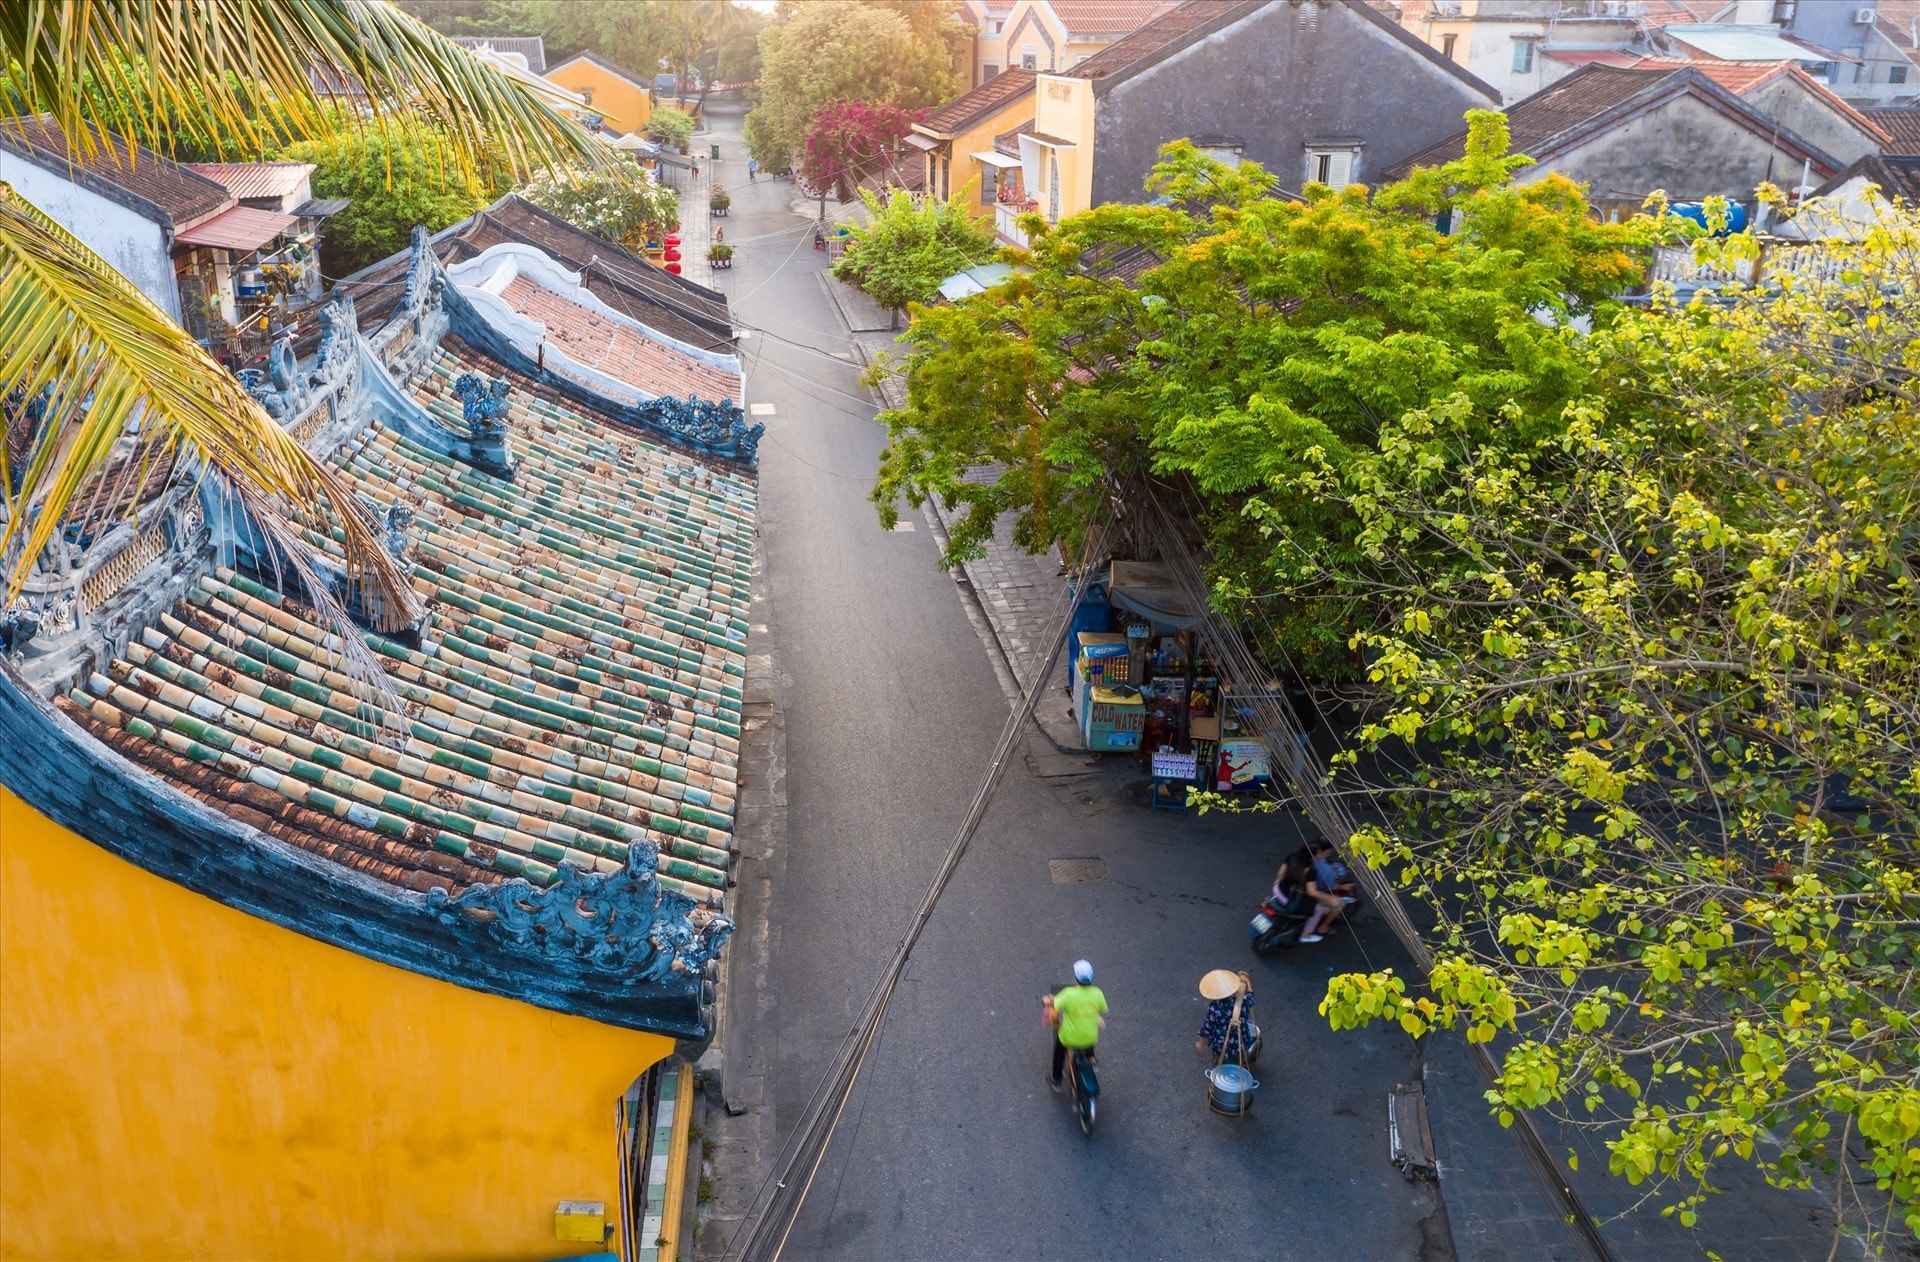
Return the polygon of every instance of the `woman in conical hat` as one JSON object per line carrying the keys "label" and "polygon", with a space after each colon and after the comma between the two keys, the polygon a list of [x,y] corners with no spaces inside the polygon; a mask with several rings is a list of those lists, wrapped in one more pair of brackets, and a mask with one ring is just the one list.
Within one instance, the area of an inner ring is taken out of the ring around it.
{"label": "woman in conical hat", "polygon": [[[1254,994],[1247,973],[1216,968],[1204,975],[1199,984],[1200,993],[1210,1001],[1196,1044],[1196,1051],[1209,1051],[1229,1059],[1240,1056],[1242,1038],[1251,1036],[1247,1026],[1253,1012]],[[1239,1011],[1234,1013],[1237,998]]]}

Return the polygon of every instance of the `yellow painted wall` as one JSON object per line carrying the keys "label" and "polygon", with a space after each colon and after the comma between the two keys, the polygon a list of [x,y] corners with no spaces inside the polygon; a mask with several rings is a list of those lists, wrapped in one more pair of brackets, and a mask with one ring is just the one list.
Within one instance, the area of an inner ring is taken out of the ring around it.
{"label": "yellow painted wall", "polygon": [[651,99],[647,91],[587,60],[577,59],[549,71],[545,77],[551,82],[576,92],[591,90],[591,109],[605,118],[609,130],[622,133],[643,131],[651,117]]}
{"label": "yellow painted wall", "polygon": [[[1058,153],[1061,184],[1060,219],[1090,208],[1095,132],[1093,82],[1069,77],[1041,76],[1037,82],[1035,128],[1038,134],[1073,142],[1074,148]],[[1043,213],[1048,209],[1050,198],[1048,187],[1050,170],[1045,163],[1036,186]]]}
{"label": "yellow painted wall", "polygon": [[1020,127],[1034,117],[1035,96],[1031,91],[983,122],[945,142],[945,150],[928,151],[928,190],[941,192],[938,182],[940,161],[944,156],[949,163],[947,195],[959,195],[969,181],[974,182],[966,203],[968,209],[978,217],[991,219],[994,212],[993,203],[981,203],[981,191],[990,186],[983,165],[969,155],[992,150],[996,136]]}
{"label": "yellow painted wall", "polygon": [[605,1200],[612,1222],[619,1204],[615,1101],[641,1072],[671,1050],[671,1040],[546,1011],[388,967],[263,922],[154,877],[55,825],[0,788],[0,1256],[11,1258],[276,1258],[543,1259],[595,1251],[555,1240],[552,1214],[559,1199]]}

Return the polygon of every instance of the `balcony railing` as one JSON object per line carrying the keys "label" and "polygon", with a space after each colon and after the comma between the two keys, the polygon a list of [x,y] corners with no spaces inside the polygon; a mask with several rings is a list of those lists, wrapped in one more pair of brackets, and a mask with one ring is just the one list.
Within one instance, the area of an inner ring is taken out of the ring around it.
{"label": "balcony railing", "polygon": [[1016,220],[1018,216],[1026,212],[1029,208],[1018,204],[998,203],[995,207],[995,229],[1002,239],[1018,247],[1025,248],[1030,244],[1028,235],[1017,226]]}

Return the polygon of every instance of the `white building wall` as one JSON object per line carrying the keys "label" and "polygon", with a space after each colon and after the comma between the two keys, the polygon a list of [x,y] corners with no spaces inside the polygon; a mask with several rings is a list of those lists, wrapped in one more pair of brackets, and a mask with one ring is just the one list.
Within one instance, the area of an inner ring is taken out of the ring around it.
{"label": "white building wall", "polygon": [[61,225],[122,274],[177,322],[181,318],[178,295],[168,251],[165,230],[155,221],[6,150],[0,148],[0,182],[8,183],[28,202]]}

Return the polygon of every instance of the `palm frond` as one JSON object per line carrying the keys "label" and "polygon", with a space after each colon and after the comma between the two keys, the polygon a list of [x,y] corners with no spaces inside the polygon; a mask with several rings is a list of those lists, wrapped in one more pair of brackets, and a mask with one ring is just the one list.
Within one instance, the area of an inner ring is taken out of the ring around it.
{"label": "palm frond", "polygon": [[[381,0],[8,0],[0,5],[0,85],[30,109],[45,111],[82,156],[92,157],[95,125],[168,154],[182,144],[230,143],[258,156],[291,138],[325,138],[375,122],[422,116],[445,130],[461,171],[471,185],[478,169],[505,164],[517,175],[602,154],[600,145],[544,96]],[[316,74],[364,89],[367,116],[334,108],[316,87]]]}
{"label": "palm frond", "polygon": [[[341,526],[347,579],[391,628],[424,614],[425,604],[386,551],[374,525],[350,489],[267,416],[246,390],[146,296],[64,230],[0,182],[0,400],[12,401],[0,414],[0,486],[6,517],[0,528],[1,607],[12,602],[50,541],[73,516],[124,498],[126,481],[164,461],[196,456],[204,473],[224,478],[299,574],[322,614],[339,625],[350,656],[361,643],[299,545],[295,520],[319,525],[330,516]],[[380,678],[369,655],[357,675]]]}

